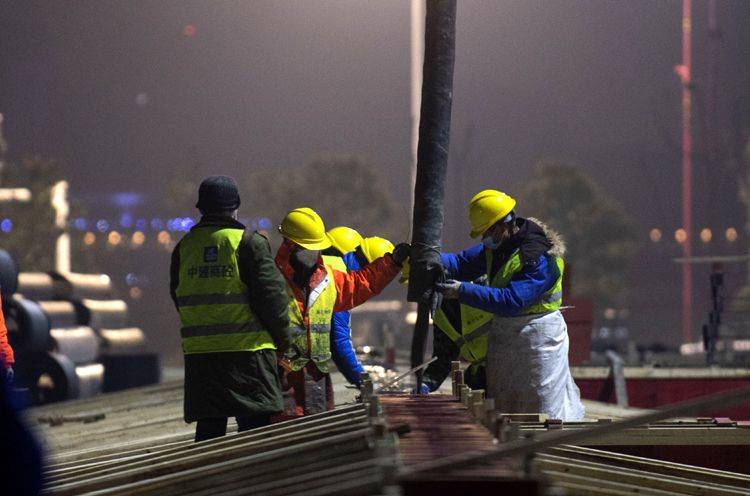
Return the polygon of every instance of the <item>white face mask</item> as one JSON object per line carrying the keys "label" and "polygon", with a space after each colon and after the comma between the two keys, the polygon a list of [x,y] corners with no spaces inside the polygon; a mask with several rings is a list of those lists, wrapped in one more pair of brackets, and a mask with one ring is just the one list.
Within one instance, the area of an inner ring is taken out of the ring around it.
{"label": "white face mask", "polygon": [[501,243],[499,242],[494,241],[493,237],[491,236],[487,236],[482,239],[482,244],[487,248],[491,250],[496,250],[494,249],[500,248],[499,247]]}

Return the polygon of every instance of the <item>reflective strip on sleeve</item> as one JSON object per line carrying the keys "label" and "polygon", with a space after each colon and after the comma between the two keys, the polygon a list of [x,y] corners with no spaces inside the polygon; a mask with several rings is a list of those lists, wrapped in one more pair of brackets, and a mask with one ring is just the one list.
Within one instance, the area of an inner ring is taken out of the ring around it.
{"label": "reflective strip on sleeve", "polygon": [[539,301],[539,303],[552,303],[562,299],[563,294],[562,291],[559,291],[554,293],[543,295]]}

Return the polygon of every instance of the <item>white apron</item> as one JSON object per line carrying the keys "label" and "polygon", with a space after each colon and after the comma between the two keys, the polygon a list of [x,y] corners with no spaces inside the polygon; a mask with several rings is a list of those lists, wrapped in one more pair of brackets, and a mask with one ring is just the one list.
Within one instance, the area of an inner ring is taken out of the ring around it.
{"label": "white apron", "polygon": [[495,399],[495,409],[502,413],[546,413],[552,418],[572,421],[583,419],[585,411],[580,399],[580,392],[573,380],[569,369],[568,356],[569,342],[565,320],[559,310],[546,314],[510,318],[494,316],[488,338],[487,371],[487,396]]}

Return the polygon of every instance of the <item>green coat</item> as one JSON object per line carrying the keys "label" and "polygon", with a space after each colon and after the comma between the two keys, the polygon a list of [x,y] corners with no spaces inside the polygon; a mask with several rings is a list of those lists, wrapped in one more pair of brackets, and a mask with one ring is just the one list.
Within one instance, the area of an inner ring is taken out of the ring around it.
{"label": "green coat", "polygon": [[[187,423],[203,418],[239,416],[252,416],[276,413],[282,411],[282,397],[275,350],[266,350],[255,352],[206,353],[185,355],[185,383],[184,416]],[[251,308],[273,338],[278,349],[285,350],[290,344],[288,309],[288,300],[285,281],[275,264],[267,239],[256,232],[246,231],[237,251],[241,279],[249,288]],[[206,216],[194,228],[209,226],[245,228],[242,224],[228,217]],[[176,291],[179,281],[179,245],[173,250],[170,274],[170,291],[176,306]]]}

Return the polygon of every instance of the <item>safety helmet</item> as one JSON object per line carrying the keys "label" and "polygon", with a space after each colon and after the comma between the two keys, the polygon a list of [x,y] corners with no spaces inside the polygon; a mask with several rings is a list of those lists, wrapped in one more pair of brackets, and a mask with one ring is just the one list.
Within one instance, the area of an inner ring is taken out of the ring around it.
{"label": "safety helmet", "polygon": [[514,209],[516,202],[512,197],[500,191],[488,189],[478,193],[470,200],[469,207],[469,219],[471,227],[470,237],[474,238],[480,235],[499,221],[507,217]]}
{"label": "safety helmet", "polygon": [[375,236],[376,237],[367,237],[362,240],[359,248],[361,249],[368,263],[370,263],[377,259],[382,257],[387,253],[393,253],[394,245],[389,241],[383,238]]}
{"label": "safety helmet", "polygon": [[357,231],[351,228],[342,226],[331,228],[326,234],[326,235],[334,248],[342,254],[348,253],[356,249],[360,244],[363,238]]}
{"label": "safety helmet", "polygon": [[330,247],[331,243],[326,234],[323,221],[319,215],[312,209],[305,207],[291,210],[285,217],[278,229],[281,235],[306,249],[315,250],[321,250]]}

